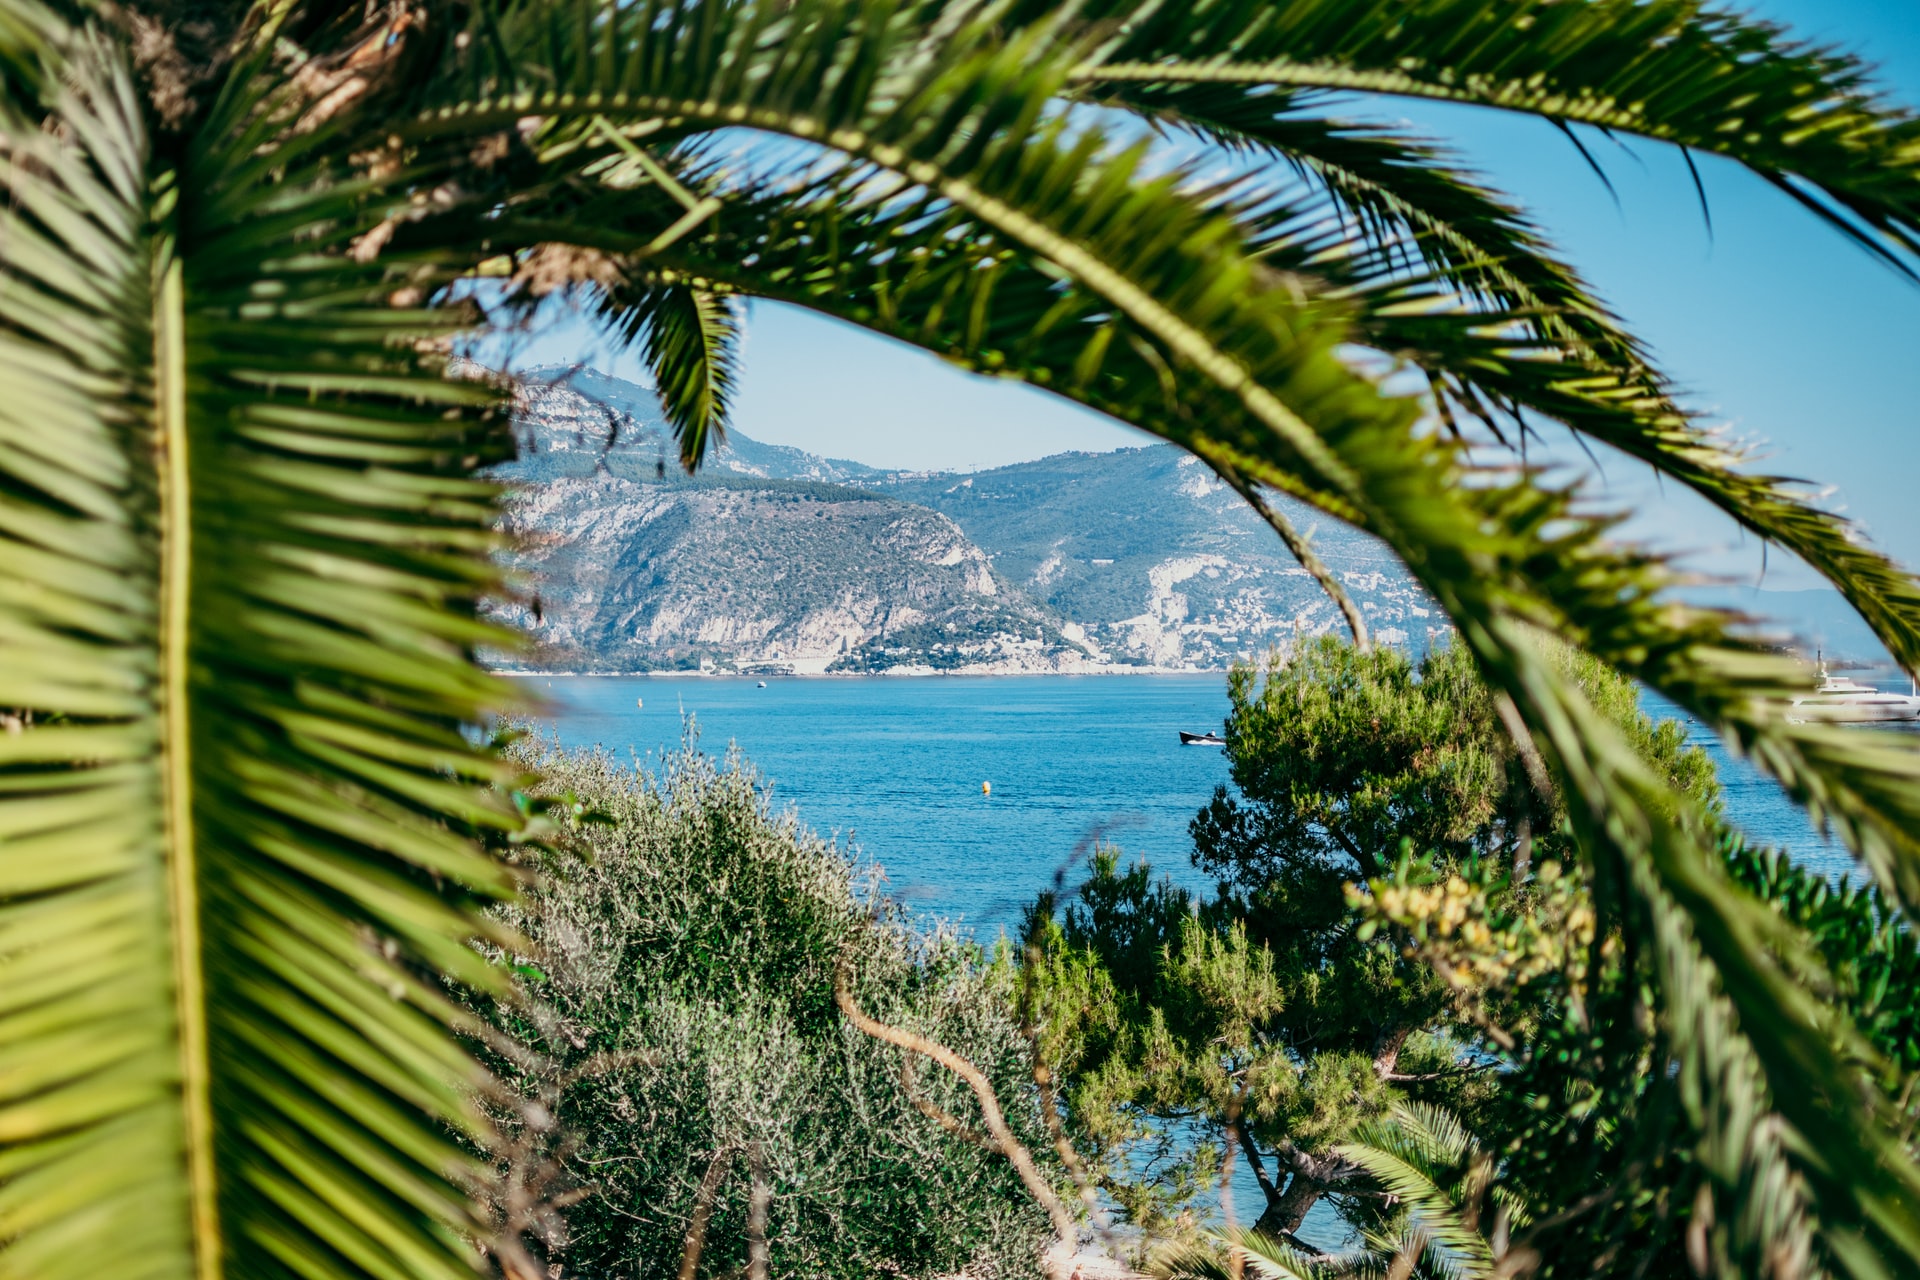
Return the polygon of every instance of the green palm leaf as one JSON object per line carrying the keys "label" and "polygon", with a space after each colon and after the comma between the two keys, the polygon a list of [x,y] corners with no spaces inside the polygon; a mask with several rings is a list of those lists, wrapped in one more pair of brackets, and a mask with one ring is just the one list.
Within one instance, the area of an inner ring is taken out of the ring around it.
{"label": "green palm leaf", "polygon": [[[1417,1103],[1398,1105],[1389,1119],[1364,1126],[1354,1141],[1340,1148],[1342,1156],[1363,1168],[1405,1204],[1410,1214],[1410,1231],[1418,1233],[1419,1243],[1437,1255],[1435,1271],[1464,1279],[1492,1277],[1496,1262],[1489,1244],[1460,1204],[1460,1184],[1475,1176],[1475,1161],[1484,1159],[1472,1137],[1454,1116],[1436,1107]],[[1476,1198],[1484,1187],[1469,1192]]]}
{"label": "green palm leaf", "polygon": [[221,1206],[239,1271],[316,1268],[325,1274],[458,1275],[470,1270],[475,1223],[463,1185],[476,1171],[450,1138],[485,1133],[477,1101],[485,1077],[447,1031],[457,1020],[437,981],[500,989],[503,979],[467,947],[486,901],[511,892],[514,875],[466,834],[517,830],[518,814],[480,784],[511,782],[512,773],[474,747],[462,730],[514,699],[472,662],[477,647],[514,643],[474,615],[479,598],[496,587],[493,489],[469,473],[508,449],[493,387],[447,381],[410,346],[462,321],[393,304],[394,263],[368,262],[288,241],[287,229],[331,228],[336,246],[385,210],[333,179],[337,160],[299,140],[278,149],[273,177],[253,155],[251,119],[237,113],[231,143],[215,134],[180,179],[185,198],[177,215],[183,361],[195,485],[195,710],[221,732],[196,737],[196,798],[212,908],[223,924],[207,954],[212,1096],[236,1117],[223,1155]]}
{"label": "green palm leaf", "polygon": [[132,450],[142,439],[143,313],[150,308],[140,186],[147,142],[122,61],[98,41],[61,31],[43,14],[15,9],[6,14],[43,50],[60,41],[70,84],[49,104],[88,145],[58,146],[17,99],[7,103],[5,328],[0,329],[0,359],[16,392],[0,403],[0,466],[10,483],[0,501],[0,600],[4,600],[0,702],[40,722],[0,739],[0,952],[8,979],[0,1005],[0,1111],[6,1194],[0,1205],[4,1268],[9,1275],[186,1275],[191,1256],[186,1185],[177,1177],[152,1186],[142,1171],[182,1160],[185,1134],[179,1098],[164,808],[154,693],[156,598],[135,585],[158,574],[152,548],[124,495],[137,483]]}
{"label": "green palm leaf", "polygon": [[1229,84],[1095,81],[1085,90],[1094,101],[1136,111],[1235,151],[1248,151],[1291,167],[1323,188],[1362,237],[1361,253],[1315,264],[1355,291],[1370,344],[1427,372],[1436,409],[1447,419],[1476,417],[1503,439],[1513,429],[1524,453],[1525,413],[1560,422],[1680,480],[1762,539],[1785,546],[1830,578],[1905,665],[1920,665],[1920,589],[1911,575],[1872,549],[1850,522],[1818,509],[1795,481],[1743,471],[1744,459],[1720,434],[1702,429],[1673,400],[1665,378],[1572,269],[1557,261],[1525,218],[1463,174],[1433,145],[1384,128],[1325,118],[1297,96]]}
{"label": "green palm leaf", "polygon": [[1121,36],[1073,72],[1076,83],[1221,84],[1377,92],[1484,105],[1644,136],[1735,159],[1773,181],[1865,247],[1898,264],[1898,253],[1920,250],[1920,162],[1911,150],[1920,122],[1876,96],[1858,59],[1793,43],[1779,27],[1686,0],[1532,0],[1519,6],[1475,0],[1422,0],[1414,4],[1292,0],[1277,7],[1138,11],[1121,2],[1107,8],[1133,17]]}
{"label": "green palm leaf", "polygon": [[472,662],[476,646],[514,642],[476,617],[478,598],[497,587],[493,489],[469,474],[507,447],[494,388],[447,381],[413,349],[463,319],[391,306],[392,268],[337,251],[385,212],[308,133],[261,156],[288,89],[245,61],[180,168],[150,153],[125,53],[108,37],[61,26],[16,4],[57,58],[49,101],[9,103],[0,357],[10,372],[0,416],[0,629],[7,651],[0,701],[31,716],[34,727],[0,740],[0,1038],[7,1060],[0,1124],[0,1274],[12,1276],[463,1276],[475,1266],[485,1077],[453,1033],[461,1023],[444,982],[502,990],[503,980],[467,943],[488,929],[479,908],[514,889],[515,874],[475,839],[522,825],[495,787],[514,779],[465,730],[516,699]]}
{"label": "green palm leaf", "polygon": [[[1874,1174],[1822,1185],[1836,1239],[1843,1222],[1866,1220],[1898,1237],[1913,1208],[1911,1166],[1879,1145],[1877,1121],[1853,1109],[1846,1062],[1832,1056],[1817,1010],[1767,965],[1751,906],[1725,886],[1699,880],[1705,846],[1663,818],[1641,831],[1614,821],[1619,813],[1675,814],[1682,806],[1647,781],[1624,744],[1612,742],[1574,692],[1535,654],[1520,622],[1572,627],[1601,653],[1634,669],[1653,670],[1648,642],[1661,635],[1659,657],[1747,663],[1739,677],[1724,669],[1711,681],[1666,665],[1666,686],[1727,716],[1737,700],[1790,687],[1791,668],[1725,643],[1708,614],[1677,629],[1659,594],[1660,566],[1605,549],[1601,524],[1574,518],[1565,496],[1466,476],[1445,443],[1406,434],[1406,406],[1329,394],[1346,378],[1320,345],[1258,355],[1267,385],[1321,387],[1318,419],[1362,481],[1349,488],[1243,420],[1247,408],[1195,378],[1166,380],[1178,352],[1119,360],[1111,298],[1060,286],[1059,275],[988,257],[985,241],[1000,231],[970,222],[967,212],[889,202],[861,226],[849,225],[847,192],[829,184],[816,190],[814,221],[796,226],[792,259],[775,252],[784,242],[765,227],[747,230],[763,268],[740,271],[741,246],[716,241],[710,258],[695,258],[696,242],[675,253],[695,277],[822,306],[989,368],[1003,367],[1188,442],[1205,456],[1281,484],[1304,473],[1324,483],[1306,489],[1332,507],[1354,493],[1370,526],[1390,539],[1441,598],[1545,742],[1576,780],[1590,847],[1621,859],[1621,902],[1649,903],[1669,944],[1665,968],[1681,1040],[1707,1080],[1701,1105],[1733,1109],[1724,1137],[1719,1169],[1728,1188],[1785,1188],[1779,1209],[1750,1215],[1747,1246],[1760,1253],[1802,1228],[1797,1192],[1775,1172],[1789,1155],[1764,1139],[1768,1077],[1798,1092],[1780,1100],[1806,1132],[1842,1132],[1861,1144],[1859,1170],[1891,1167],[1890,1183]],[[1219,321],[1219,334],[1312,333],[1312,312],[1291,311],[1284,323],[1237,318]],[[1672,933],[1688,916],[1673,909],[1668,880],[1689,885],[1688,910],[1739,925],[1695,937]],[[1142,192],[1095,175],[1054,188],[1117,201],[1143,200]],[[806,245],[827,241],[847,250],[833,271],[797,276]],[[1793,734],[1755,704],[1738,711],[1756,734],[1784,745]],[[1153,240],[1126,269],[1147,278],[1166,268],[1166,240]],[[1247,307],[1279,306],[1280,293],[1208,292]],[[1760,1057],[1729,1019],[1729,997],[1764,1050]],[[1322,323],[1330,345],[1343,312],[1329,307]],[[1097,226],[1133,225],[1123,218],[1086,218]],[[1191,229],[1193,214],[1165,220]],[[737,204],[726,223],[742,226]]]}
{"label": "green palm leaf", "polygon": [[1233,1280],[1236,1272],[1227,1259],[1235,1249],[1241,1254],[1238,1275],[1256,1280],[1328,1280],[1332,1277],[1358,1277],[1365,1280],[1380,1273],[1370,1257],[1358,1255],[1328,1259],[1310,1259],[1289,1244],[1244,1228],[1238,1232],[1210,1237],[1205,1243],[1166,1248],[1152,1255],[1147,1265],[1148,1274],[1166,1280]]}
{"label": "green palm leaf", "polygon": [[1355,247],[1379,260],[1383,271],[1430,273],[1460,297],[1500,311],[1522,313],[1530,325],[1565,342],[1583,344],[1626,368],[1643,368],[1646,355],[1570,266],[1556,259],[1538,228],[1518,209],[1462,170],[1459,159],[1438,143],[1385,126],[1330,117],[1317,110],[1313,95],[1249,91],[1237,85],[1121,81],[1110,84],[1094,82],[1081,91],[1090,101],[1136,113],[1226,151],[1284,167],[1325,192],[1357,237]]}
{"label": "green palm leaf", "polygon": [[644,290],[637,299],[617,311],[617,325],[628,341],[639,341],[668,421],[680,443],[682,464],[691,473],[711,448],[723,442],[730,399],[737,378],[739,331],[737,318],[728,300],[708,291],[681,285],[665,285]]}

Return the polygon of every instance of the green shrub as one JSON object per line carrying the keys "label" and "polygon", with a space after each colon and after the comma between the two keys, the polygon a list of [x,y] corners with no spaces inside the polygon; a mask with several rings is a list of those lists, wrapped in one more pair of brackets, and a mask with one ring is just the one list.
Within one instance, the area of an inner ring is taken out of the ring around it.
{"label": "green shrub", "polygon": [[[852,1029],[832,1000],[836,960],[849,960],[856,997],[868,1013],[941,1041],[987,1070],[1014,1123],[1040,1154],[1027,1047],[1000,986],[1006,975],[947,929],[919,927],[859,878],[844,851],[775,811],[736,753],[720,762],[689,748],[668,756],[658,777],[599,752],[579,754],[523,741],[518,753],[545,778],[564,852],[508,920],[536,945],[519,967],[541,1011],[515,1019],[513,1030],[549,1061],[522,1073],[521,1087],[556,1103],[561,1165],[581,1198],[566,1211],[569,1239],[556,1255],[568,1274],[592,1280],[675,1275],[702,1178],[718,1152],[733,1149],[707,1234],[701,1274],[726,1275],[745,1267],[749,1143],[760,1144],[773,1194],[768,1232],[773,1276],[1031,1276],[1048,1226],[1003,1158],[950,1136],[914,1109],[902,1086],[903,1054]],[[978,1110],[960,1084],[917,1058],[912,1064],[920,1093],[977,1127]]]}

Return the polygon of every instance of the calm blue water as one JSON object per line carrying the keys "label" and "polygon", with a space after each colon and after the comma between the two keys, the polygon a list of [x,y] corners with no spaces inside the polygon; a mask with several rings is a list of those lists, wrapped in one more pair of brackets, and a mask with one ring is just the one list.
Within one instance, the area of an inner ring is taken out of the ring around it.
{"label": "calm blue water", "polygon": [[[1219,749],[1181,746],[1176,731],[1218,729],[1228,708],[1223,675],[1120,676],[769,679],[764,690],[753,679],[555,677],[538,689],[559,705],[555,727],[565,742],[655,757],[679,744],[683,712],[696,719],[704,749],[719,754],[733,741],[772,785],[777,803],[795,804],[803,821],[822,833],[835,834],[886,868],[889,892],[920,910],[957,918],[984,934],[1015,922],[1021,905],[1060,875],[1071,886],[1093,841],[1109,841],[1197,888],[1202,884],[1189,867],[1187,823],[1228,775]],[[1729,760],[1716,740],[1695,725],[1690,734],[1720,762],[1729,815],[1756,840],[1787,845],[1805,862],[1828,872],[1846,867],[1847,854],[1812,831],[1803,814],[1746,763]]]}
{"label": "calm blue water", "polygon": [[554,677],[549,695],[563,707],[556,724],[563,741],[658,754],[678,744],[683,709],[698,723],[703,749],[717,753],[734,741],[773,787],[776,803],[796,803],[802,820],[822,834],[836,834],[885,867],[889,893],[916,908],[963,920],[984,932],[1014,922],[1022,905],[1059,875],[1070,877],[1095,840],[1109,841],[1172,872],[1186,871],[1187,823],[1228,774],[1219,748],[1181,747],[1176,731],[1219,728],[1227,708],[1223,677],[1211,676],[1105,677],[770,679],[763,690],[752,679]]}

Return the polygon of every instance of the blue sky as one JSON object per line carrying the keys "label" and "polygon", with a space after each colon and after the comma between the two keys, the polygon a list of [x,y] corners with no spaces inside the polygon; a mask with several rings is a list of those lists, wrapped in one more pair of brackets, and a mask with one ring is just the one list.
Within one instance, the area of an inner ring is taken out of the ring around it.
{"label": "blue sky", "polygon": [[[1544,123],[1489,112],[1395,101],[1356,104],[1356,111],[1407,121],[1452,144],[1497,187],[1517,197],[1680,381],[1693,405],[1761,449],[1766,469],[1833,487],[1827,502],[1861,522],[1874,542],[1911,566],[1920,563],[1920,288],[1867,256],[1786,198],[1731,164],[1700,161],[1714,220],[1710,238],[1681,157],[1652,143],[1634,143],[1631,153],[1593,137],[1588,143],[1618,190],[1618,205],[1569,143]],[[895,468],[967,468],[999,465],[1069,449],[1105,449],[1144,442],[1140,434],[1023,387],[971,377],[927,356],[791,308],[762,303],[751,314],[736,426],[754,438]],[[1912,0],[1771,0],[1739,7],[1788,24],[1802,36],[1864,54],[1899,101],[1920,107],[1920,4]],[[1598,489],[1610,502],[1640,510],[1629,532],[1689,556],[1703,570],[1755,581],[1760,553],[1723,519],[1669,485],[1658,489],[1634,463],[1604,459]],[[633,377],[638,367],[577,325],[563,325],[533,343],[527,358],[578,359]],[[1769,559],[1767,587],[1799,587],[1814,580],[1776,552]]]}

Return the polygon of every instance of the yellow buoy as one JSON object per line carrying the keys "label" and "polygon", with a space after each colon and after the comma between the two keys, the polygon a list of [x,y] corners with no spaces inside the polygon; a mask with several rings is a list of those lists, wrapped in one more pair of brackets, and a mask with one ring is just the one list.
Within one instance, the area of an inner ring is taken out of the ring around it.
{"label": "yellow buoy", "polygon": [[991,785],[989,781],[983,781],[981,785],[981,789],[983,796],[991,796]]}

